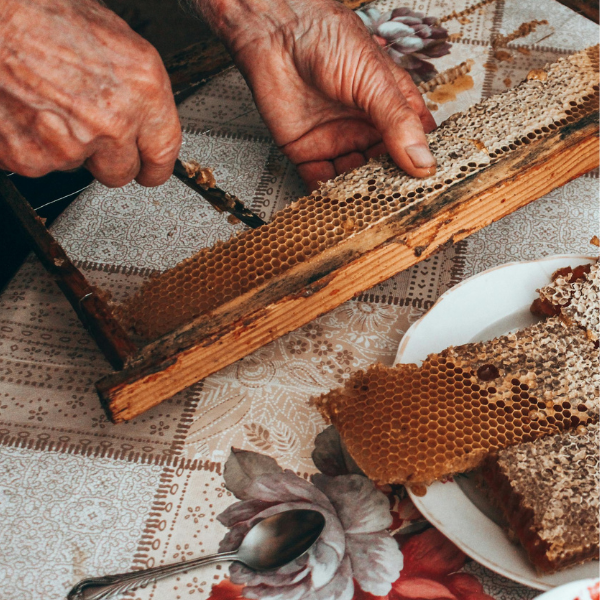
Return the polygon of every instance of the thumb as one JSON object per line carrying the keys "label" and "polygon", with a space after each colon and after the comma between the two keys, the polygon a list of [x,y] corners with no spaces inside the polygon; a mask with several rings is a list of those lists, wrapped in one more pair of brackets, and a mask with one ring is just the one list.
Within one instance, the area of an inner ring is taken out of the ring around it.
{"label": "thumb", "polygon": [[409,174],[416,177],[429,177],[436,173],[436,160],[430,151],[420,117],[411,107],[399,87],[395,77],[382,58],[378,56],[376,60],[366,61],[365,72],[361,74],[355,96],[356,102],[366,113],[381,135],[386,148],[391,157],[397,165]]}

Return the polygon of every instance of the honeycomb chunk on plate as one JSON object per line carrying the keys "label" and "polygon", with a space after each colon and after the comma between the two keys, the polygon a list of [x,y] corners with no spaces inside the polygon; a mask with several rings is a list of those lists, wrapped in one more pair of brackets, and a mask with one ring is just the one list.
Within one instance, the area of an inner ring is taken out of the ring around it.
{"label": "honeycomb chunk on plate", "polygon": [[481,471],[493,503],[502,510],[511,530],[525,549],[530,560],[540,573],[551,573],[573,565],[598,558],[599,542],[599,528],[598,517],[599,503],[598,488],[600,484],[598,443],[598,423],[578,427],[574,430],[504,449],[487,457]]}
{"label": "honeycomb chunk on plate", "polygon": [[426,484],[480,466],[487,455],[500,449],[596,421],[598,417],[600,377],[596,346],[576,324],[568,325],[556,316],[522,330],[482,343],[470,343],[430,355],[421,366],[402,364],[390,368],[378,364],[356,373],[342,387],[313,400],[323,416],[337,428],[352,457],[367,476],[381,483]]}

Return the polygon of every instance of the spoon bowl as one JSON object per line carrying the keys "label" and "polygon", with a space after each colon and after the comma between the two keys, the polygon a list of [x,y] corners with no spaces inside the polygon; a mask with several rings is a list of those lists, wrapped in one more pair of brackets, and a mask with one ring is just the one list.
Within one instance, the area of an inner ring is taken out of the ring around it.
{"label": "spoon bowl", "polygon": [[236,560],[257,571],[264,571],[278,568],[285,565],[306,553],[318,539],[325,527],[325,519],[322,513],[312,510],[302,510],[298,509],[277,513],[260,521],[252,527],[238,548]]}

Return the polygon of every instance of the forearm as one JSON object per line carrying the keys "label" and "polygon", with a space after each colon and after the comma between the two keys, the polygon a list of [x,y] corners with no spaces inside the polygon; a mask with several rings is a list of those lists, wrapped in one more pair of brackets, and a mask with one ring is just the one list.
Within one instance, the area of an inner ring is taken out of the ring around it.
{"label": "forearm", "polygon": [[315,17],[320,13],[331,13],[332,7],[344,11],[348,10],[331,0],[188,0],[207,22],[216,35],[220,38],[234,56],[244,47],[256,40],[277,34],[284,35],[286,31],[293,31],[297,37],[304,26],[309,7],[311,16]]}

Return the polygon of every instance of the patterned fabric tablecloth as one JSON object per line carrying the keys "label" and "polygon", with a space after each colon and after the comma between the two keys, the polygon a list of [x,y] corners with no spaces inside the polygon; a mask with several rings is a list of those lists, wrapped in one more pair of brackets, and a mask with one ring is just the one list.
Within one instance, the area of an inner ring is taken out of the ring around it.
{"label": "patterned fabric tablecloth", "polygon": [[[598,174],[592,172],[437,254],[179,394],[132,421],[115,427],[103,414],[92,384],[111,369],[57,288],[34,257],[28,260],[0,298],[0,599],[5,600],[60,600],[80,578],[189,559],[216,551],[232,525],[225,543],[236,543],[247,518],[278,504],[309,503],[330,515],[330,530],[309,564],[277,581],[256,579],[238,567],[212,566],[173,578],[127,595],[142,600],[261,597],[276,600],[375,598],[402,599],[526,600],[540,593],[495,574],[469,559],[418,515],[403,489],[375,488],[345,455],[335,434],[308,403],[309,399],[343,383],[350,373],[378,361],[391,365],[403,333],[451,286],[487,268],[511,261],[533,259],[560,253],[587,253],[598,222]],[[198,249],[234,235],[238,229],[175,179],[156,190],[131,184],[115,191],[94,183],[54,225],[54,233],[89,279],[122,299],[152,273],[169,267]],[[426,98],[438,121],[522,80],[528,71],[597,42],[598,27],[552,0],[488,0],[472,11],[452,16],[475,4],[472,0],[383,0],[374,4],[382,11],[404,5],[444,19],[453,41],[450,54],[433,61],[440,72],[471,59],[474,63],[459,83],[441,85]],[[219,183],[239,196],[267,218],[304,192],[296,172],[272,143],[253,106],[250,93],[238,72],[230,69],[181,105],[180,114],[186,132],[183,153],[213,167]],[[498,53],[492,45],[493,38],[536,20],[545,22]]]}

